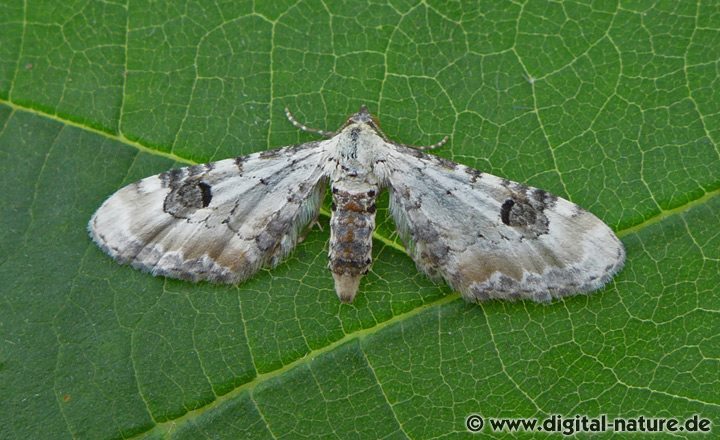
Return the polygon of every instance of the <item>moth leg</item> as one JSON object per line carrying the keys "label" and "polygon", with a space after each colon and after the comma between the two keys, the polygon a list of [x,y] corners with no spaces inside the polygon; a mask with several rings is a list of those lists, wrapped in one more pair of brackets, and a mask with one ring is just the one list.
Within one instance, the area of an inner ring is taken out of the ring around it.
{"label": "moth leg", "polygon": [[320,135],[327,138],[330,138],[335,135],[335,133],[319,129],[312,128],[305,125],[299,122],[289,110],[286,106],[284,110],[288,120],[297,128],[303,131]]}
{"label": "moth leg", "polygon": [[317,227],[320,231],[324,231],[324,230],[321,223],[318,221],[317,217],[311,221],[309,225],[310,230],[311,229],[315,227]]}
{"label": "moth leg", "polygon": [[438,148],[446,144],[450,137],[446,136],[443,139],[438,142],[437,143],[425,146],[421,146],[407,145],[403,144],[403,146],[423,151]]}

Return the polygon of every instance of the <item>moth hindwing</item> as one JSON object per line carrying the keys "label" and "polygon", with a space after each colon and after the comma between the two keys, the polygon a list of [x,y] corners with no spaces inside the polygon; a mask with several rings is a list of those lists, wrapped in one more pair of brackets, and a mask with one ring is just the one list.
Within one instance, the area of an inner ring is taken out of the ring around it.
{"label": "moth hindwing", "polygon": [[370,271],[377,196],[384,187],[390,191],[390,210],[400,235],[417,267],[431,278],[442,278],[469,302],[494,298],[548,301],[553,298],[596,290],[608,282],[623,265],[625,254],[622,244],[606,224],[575,204],[539,189],[509,181],[388,140],[364,106],[334,133],[309,129],[288,116],[292,123],[303,129],[326,135],[327,139],[210,163],[175,169],[125,186],[106,200],[93,216],[88,227],[92,239],[115,260],[157,275],[194,281],[238,283],[250,277],[262,267],[276,265],[291,252],[303,232],[317,218],[325,187],[329,183],[333,199],[330,223],[329,265],[340,301],[353,301],[363,275]]}

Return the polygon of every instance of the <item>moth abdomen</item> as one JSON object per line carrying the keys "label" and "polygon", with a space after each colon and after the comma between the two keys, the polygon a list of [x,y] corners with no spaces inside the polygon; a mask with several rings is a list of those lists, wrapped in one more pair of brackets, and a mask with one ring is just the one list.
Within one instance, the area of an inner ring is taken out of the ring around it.
{"label": "moth abdomen", "polygon": [[372,261],[372,233],[375,227],[376,195],[379,189],[376,185],[366,183],[360,184],[355,183],[349,189],[340,183],[336,183],[333,187],[333,207],[330,225],[329,268],[333,274],[337,294],[342,302],[352,302],[357,291],[361,277],[369,271]]}

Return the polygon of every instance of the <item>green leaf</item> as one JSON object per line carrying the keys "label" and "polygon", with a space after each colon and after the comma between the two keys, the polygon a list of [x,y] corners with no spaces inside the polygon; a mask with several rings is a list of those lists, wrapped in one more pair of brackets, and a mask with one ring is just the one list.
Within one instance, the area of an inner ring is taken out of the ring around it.
{"label": "green leaf", "polygon": [[[135,0],[128,2],[4,2],[0,8],[0,438],[242,437],[267,438],[333,435],[342,438],[426,438],[465,433],[465,417],[473,412],[489,417],[597,416],[704,417],[720,423],[720,154],[720,9],[717,2],[482,2],[397,1],[367,5],[354,2],[158,2]],[[404,143],[429,144],[450,133],[452,142],[436,153],[485,171],[548,189],[592,211],[618,231],[628,251],[627,267],[603,291],[546,305],[495,302],[468,305],[446,287],[426,280],[403,251],[383,210],[376,236],[373,271],[365,277],[354,305],[338,302],[326,264],[328,228],[314,230],[285,263],[236,287],[159,279],[113,262],[87,238],[86,222],[104,199],[125,184],[181,164],[222,159],[314,138],[287,123],[282,110],[288,105],[306,124],[333,130],[363,102],[379,117],[388,136]]]}

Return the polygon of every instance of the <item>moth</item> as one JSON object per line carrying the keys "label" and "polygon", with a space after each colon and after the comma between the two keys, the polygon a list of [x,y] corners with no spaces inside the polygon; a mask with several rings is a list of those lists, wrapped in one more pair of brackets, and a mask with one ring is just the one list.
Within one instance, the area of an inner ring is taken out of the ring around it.
{"label": "moth", "polygon": [[413,147],[390,141],[364,105],[334,133],[311,129],[297,122],[286,108],[288,119],[299,128],[324,135],[326,139],[183,168],[174,169],[127,185],[108,198],[91,218],[88,228],[93,241],[114,259],[156,275],[193,281],[238,283],[249,278],[262,267],[274,267],[286,257],[317,218],[328,182],[332,196],[329,251],[329,266],[339,300],[349,303],[355,298],[362,277],[370,271],[377,196],[386,187],[390,194],[390,211],[400,237],[419,270],[433,279],[443,279],[469,302],[490,299],[528,299],[541,302],[568,295],[596,290],[606,284],[622,266],[626,255],[622,244],[606,224],[579,206],[543,190],[491,175],[420,150],[441,146],[447,138],[431,147]]}

